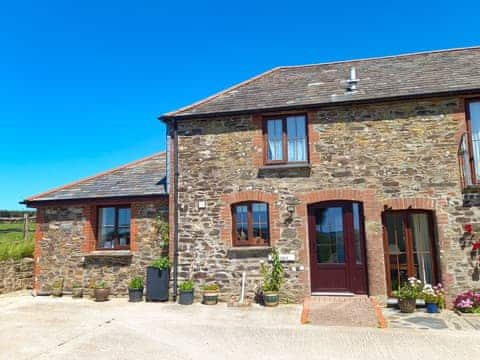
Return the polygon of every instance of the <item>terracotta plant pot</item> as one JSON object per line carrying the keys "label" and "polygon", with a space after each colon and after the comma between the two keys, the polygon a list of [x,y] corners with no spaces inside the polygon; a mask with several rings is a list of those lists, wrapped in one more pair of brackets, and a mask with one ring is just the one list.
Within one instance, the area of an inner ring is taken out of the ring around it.
{"label": "terracotta plant pot", "polygon": [[94,295],[95,301],[100,302],[102,302],[107,301],[109,296],[110,290],[106,288],[98,288],[94,289]]}
{"label": "terracotta plant pot", "polygon": [[218,302],[218,297],[219,295],[218,290],[204,290],[203,295],[203,304],[208,305],[216,305]]}
{"label": "terracotta plant pot", "polygon": [[265,306],[270,307],[274,307],[278,305],[279,303],[279,294],[276,292],[264,292],[263,294],[263,298]]}
{"label": "terracotta plant pot", "polygon": [[56,297],[61,297],[63,293],[63,289],[61,288],[52,288],[51,294]]}
{"label": "terracotta plant pot", "polygon": [[416,306],[416,299],[400,299],[402,298],[398,299],[398,306],[401,312],[404,313],[411,313],[415,312]]}
{"label": "terracotta plant pot", "polygon": [[83,294],[83,289],[81,288],[72,288],[72,298],[82,298]]}

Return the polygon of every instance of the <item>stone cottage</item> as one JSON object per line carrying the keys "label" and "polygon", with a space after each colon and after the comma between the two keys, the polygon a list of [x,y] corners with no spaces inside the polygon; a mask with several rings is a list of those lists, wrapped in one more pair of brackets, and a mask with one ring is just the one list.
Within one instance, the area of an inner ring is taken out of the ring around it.
{"label": "stone cottage", "polygon": [[[197,286],[212,281],[219,283],[224,300],[239,293],[242,273],[246,273],[248,294],[252,296],[260,281],[259,265],[267,261],[271,247],[278,247],[285,269],[284,299],[297,302],[312,294],[367,294],[385,300],[398,285],[412,275],[430,283],[443,282],[451,295],[466,288],[478,287],[478,268],[471,256],[472,240],[464,235],[464,224],[480,225],[476,186],[480,173],[480,47],[473,47],[367,59],[275,68],[196,103],[160,116],[168,127],[166,165],[163,155],[29,199],[25,202],[39,210],[36,250],[36,287],[40,288],[57,275],[85,281],[99,274],[106,274],[119,292],[125,290],[127,274],[138,271],[152,257],[162,252],[153,222],[159,212],[164,214],[169,207],[170,243],[174,294],[178,281],[193,278]],[[117,237],[104,239],[102,223],[104,206],[115,220]],[[128,218],[130,222],[130,239],[127,243],[120,234],[128,228]],[[122,186],[112,186],[110,177],[123,178]],[[123,174],[128,170],[142,175],[133,180]],[[146,165],[151,171],[137,170]]]}

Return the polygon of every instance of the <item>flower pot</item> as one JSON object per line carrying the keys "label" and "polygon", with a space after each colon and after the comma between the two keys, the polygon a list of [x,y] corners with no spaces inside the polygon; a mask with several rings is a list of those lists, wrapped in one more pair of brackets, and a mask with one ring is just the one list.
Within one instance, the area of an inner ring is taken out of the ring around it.
{"label": "flower pot", "polygon": [[141,302],[143,299],[143,287],[141,288],[130,288],[128,289],[129,299],[130,302]]}
{"label": "flower pot", "polygon": [[72,288],[72,297],[75,298],[82,298],[83,294],[83,289],[81,288]]}
{"label": "flower pot", "polygon": [[102,302],[107,301],[109,296],[110,290],[106,288],[101,288],[97,289],[94,289],[94,295],[95,301],[100,302]]}
{"label": "flower pot", "polygon": [[426,303],[426,307],[427,313],[437,313],[439,312],[439,308],[437,303]]}
{"label": "flower pot", "polygon": [[168,301],[169,295],[169,273],[170,269],[159,269],[155,267],[149,266],[147,267],[146,288],[146,301]]}
{"label": "flower pot", "polygon": [[263,294],[263,298],[265,306],[269,307],[273,307],[278,305],[279,303],[279,294],[276,292],[264,292]]}
{"label": "flower pot", "polygon": [[203,304],[208,305],[215,305],[218,303],[218,299],[219,293],[218,295],[218,290],[204,290],[203,295]]}
{"label": "flower pot", "polygon": [[416,307],[416,299],[404,298],[399,298],[398,301],[398,306],[401,312],[404,313],[412,313],[415,311]]}
{"label": "flower pot", "polygon": [[192,290],[189,290],[185,291],[179,290],[179,304],[184,305],[189,305],[193,304],[194,292],[193,288]]}
{"label": "flower pot", "polygon": [[63,289],[61,288],[52,288],[51,294],[56,297],[61,297],[63,293]]}

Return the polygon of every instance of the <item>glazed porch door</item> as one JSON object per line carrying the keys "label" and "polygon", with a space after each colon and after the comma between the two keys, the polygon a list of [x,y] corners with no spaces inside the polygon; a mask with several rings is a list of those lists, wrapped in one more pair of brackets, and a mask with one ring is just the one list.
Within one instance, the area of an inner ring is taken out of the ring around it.
{"label": "glazed porch door", "polygon": [[387,283],[388,294],[395,290],[409,278],[413,276],[421,280],[425,283],[432,284],[436,283],[436,268],[435,245],[433,238],[433,229],[431,212],[419,210],[404,210],[400,211],[387,211],[383,214],[385,261],[386,265]]}
{"label": "glazed porch door", "polygon": [[330,201],[314,205],[309,208],[311,286],[312,292],[350,292],[361,294],[367,294],[367,279],[365,259],[365,248],[362,207],[360,203],[343,201]]}

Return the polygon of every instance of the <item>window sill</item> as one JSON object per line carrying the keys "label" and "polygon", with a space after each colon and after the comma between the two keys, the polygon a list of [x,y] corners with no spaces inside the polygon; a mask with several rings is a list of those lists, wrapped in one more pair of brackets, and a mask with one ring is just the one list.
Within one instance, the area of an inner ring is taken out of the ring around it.
{"label": "window sill", "polygon": [[258,173],[258,177],[309,177],[311,172],[311,167],[312,167],[310,163],[287,163],[285,164],[275,164],[265,165],[259,168]]}
{"label": "window sill", "polygon": [[87,253],[86,253],[82,256],[89,257],[129,257],[133,256],[133,252],[129,250],[97,250]]}
{"label": "window sill", "polygon": [[242,247],[233,247],[227,250],[227,257],[230,259],[235,259],[256,258],[264,258],[268,259],[268,256],[271,252],[271,246],[246,246]]}

